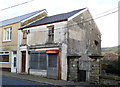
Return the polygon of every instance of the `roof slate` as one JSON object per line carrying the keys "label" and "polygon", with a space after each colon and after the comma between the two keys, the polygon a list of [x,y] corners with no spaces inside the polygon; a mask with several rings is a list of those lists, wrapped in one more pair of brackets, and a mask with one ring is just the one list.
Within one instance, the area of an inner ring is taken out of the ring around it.
{"label": "roof slate", "polygon": [[15,17],[10,19],[5,20],[0,22],[0,26],[4,26],[7,25],[18,22],[22,21],[26,19],[39,13],[45,10],[44,8],[43,10],[41,10],[30,13],[20,16]]}
{"label": "roof slate", "polygon": [[83,9],[76,10],[66,13],[59,14],[51,16],[48,16],[42,19],[38,20],[37,21],[26,26],[20,28],[22,29],[34,26],[42,25],[56,22],[66,20],[70,17],[81,11],[85,9],[86,8],[81,8]]}

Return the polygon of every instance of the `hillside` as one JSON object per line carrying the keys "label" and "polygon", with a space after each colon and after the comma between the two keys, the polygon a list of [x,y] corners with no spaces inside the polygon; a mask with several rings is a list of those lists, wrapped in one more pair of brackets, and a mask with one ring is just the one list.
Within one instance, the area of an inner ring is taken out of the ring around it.
{"label": "hillside", "polygon": [[109,53],[118,53],[118,50],[120,50],[120,46],[115,46],[113,47],[108,47],[102,48],[102,54]]}
{"label": "hillside", "polygon": [[112,47],[108,47],[102,48],[102,54],[104,57],[103,58],[107,60],[114,60],[118,58],[118,54],[120,54],[120,46],[116,46]]}

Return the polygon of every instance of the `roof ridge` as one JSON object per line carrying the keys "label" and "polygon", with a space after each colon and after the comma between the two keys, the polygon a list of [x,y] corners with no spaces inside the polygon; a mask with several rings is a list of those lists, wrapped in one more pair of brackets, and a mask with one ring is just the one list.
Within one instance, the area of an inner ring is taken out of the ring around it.
{"label": "roof ridge", "polygon": [[77,11],[83,10],[87,8],[81,8],[83,9],[74,10],[67,12],[65,12],[53,15],[49,16],[46,17],[50,17],[59,15],[71,13]]}
{"label": "roof ridge", "polygon": [[13,19],[19,17],[27,15],[33,13],[46,10],[47,9],[41,9],[43,10],[39,10],[31,12],[21,15],[14,17],[6,19],[2,21],[0,21],[1,22],[2,22]]}
{"label": "roof ridge", "polygon": [[33,23],[31,23],[31,24],[21,28],[22,29],[34,26],[36,26],[40,25],[53,23],[63,21],[67,21],[68,19],[69,18],[74,15],[87,8],[83,8],[81,9],[75,10],[68,12],[54,15],[48,16],[44,17],[46,18],[40,19],[38,20]]}

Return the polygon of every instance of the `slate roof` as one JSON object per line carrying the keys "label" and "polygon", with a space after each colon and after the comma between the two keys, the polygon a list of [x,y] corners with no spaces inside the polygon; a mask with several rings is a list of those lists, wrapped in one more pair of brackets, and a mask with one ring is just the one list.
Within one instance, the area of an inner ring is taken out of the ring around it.
{"label": "slate roof", "polygon": [[45,10],[44,8],[43,10],[41,10],[30,13],[20,16],[15,17],[10,19],[5,20],[0,22],[0,26],[4,26],[7,25],[18,22],[22,21],[26,19],[39,13]]}
{"label": "slate roof", "polygon": [[51,16],[48,16],[33,23],[26,26],[20,28],[22,29],[34,26],[42,25],[52,23],[61,21],[66,20],[70,17],[81,11],[85,9],[86,8],[81,8],[83,9],[76,10],[66,13],[59,14]]}

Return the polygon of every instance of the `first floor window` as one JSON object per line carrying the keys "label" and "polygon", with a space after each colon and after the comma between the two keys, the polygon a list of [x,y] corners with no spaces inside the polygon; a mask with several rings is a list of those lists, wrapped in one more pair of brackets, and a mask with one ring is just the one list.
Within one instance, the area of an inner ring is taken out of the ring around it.
{"label": "first floor window", "polygon": [[49,26],[47,27],[49,31],[48,32],[48,42],[53,42],[54,40],[54,26]]}
{"label": "first floor window", "polygon": [[12,28],[10,27],[6,28],[4,30],[4,41],[11,41],[12,37]]}
{"label": "first floor window", "polygon": [[0,52],[0,62],[9,62],[9,52],[5,51],[1,51],[3,52]]}

